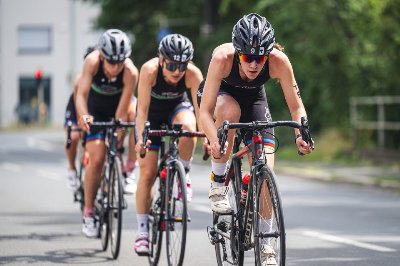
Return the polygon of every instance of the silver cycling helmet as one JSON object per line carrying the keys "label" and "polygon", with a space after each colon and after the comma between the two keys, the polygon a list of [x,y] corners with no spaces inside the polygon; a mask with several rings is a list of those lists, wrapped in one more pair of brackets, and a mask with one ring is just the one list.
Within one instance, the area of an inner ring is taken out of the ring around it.
{"label": "silver cycling helmet", "polygon": [[105,59],[111,63],[120,63],[122,62],[131,55],[131,43],[129,39],[126,34],[122,31],[117,29],[109,29],[100,37],[99,44],[99,48],[102,55]]}
{"label": "silver cycling helmet", "polygon": [[160,42],[159,47],[159,52],[163,57],[172,61],[178,62],[185,63],[192,60],[194,51],[192,43],[188,38],[182,35],[178,34],[169,34],[163,38]]}
{"label": "silver cycling helmet", "polygon": [[236,50],[241,53],[246,54],[262,55],[267,54],[271,52],[274,46],[275,42],[274,30],[271,25],[266,19],[266,18],[255,13],[250,14],[245,16],[239,20],[233,28],[232,35],[232,42]]}

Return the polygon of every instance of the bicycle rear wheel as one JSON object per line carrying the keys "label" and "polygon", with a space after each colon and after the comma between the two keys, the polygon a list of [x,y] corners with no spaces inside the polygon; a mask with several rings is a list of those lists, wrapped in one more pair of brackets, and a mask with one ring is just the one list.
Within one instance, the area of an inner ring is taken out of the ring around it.
{"label": "bicycle rear wheel", "polygon": [[286,252],[285,231],[283,210],[282,208],[280,196],[276,181],[276,177],[273,171],[268,166],[264,166],[261,171],[261,175],[258,179],[255,203],[254,220],[254,234],[256,266],[262,265],[263,261],[276,261],[276,265],[281,266],[285,266]]}
{"label": "bicycle rear wheel", "polygon": [[[161,251],[163,234],[163,230],[161,224],[163,221],[164,204],[163,203],[163,189],[165,189],[165,180],[161,181],[158,173],[156,177],[156,181],[153,187],[154,193],[151,208],[149,214],[148,224],[149,230],[149,241],[150,247],[149,245],[150,253],[148,258],[151,266],[156,266],[159,260]],[[164,182],[164,184],[161,183]]]}
{"label": "bicycle rear wheel", "polygon": [[96,201],[96,208],[98,217],[99,225],[99,236],[101,240],[102,250],[103,251],[107,250],[109,238],[109,234],[108,213],[109,207],[108,202],[109,202],[107,198],[108,196],[107,191],[108,187],[108,183],[107,178],[103,176],[99,190],[99,197]]}
{"label": "bicycle rear wheel", "polygon": [[232,178],[230,183],[229,181],[229,191],[228,195],[231,206],[234,212],[234,215],[221,215],[214,213],[213,216],[213,227],[215,234],[214,236],[216,257],[218,266],[239,265],[243,265],[244,257],[244,251],[240,249],[240,243],[241,239],[240,232],[240,222],[237,217],[239,216],[238,212],[236,194],[236,188],[233,184],[234,180]]}
{"label": "bicycle rear wheel", "polygon": [[168,266],[179,266],[183,264],[185,252],[187,225],[186,177],[184,168],[181,162],[176,161],[172,168],[168,169],[165,198],[165,222],[167,254]]}
{"label": "bicycle rear wheel", "polygon": [[121,163],[119,158],[115,156],[114,161],[110,170],[110,181],[109,202],[109,206],[108,219],[109,225],[110,239],[111,251],[113,259],[117,258],[119,254],[121,238],[122,222],[123,194],[121,170]]}

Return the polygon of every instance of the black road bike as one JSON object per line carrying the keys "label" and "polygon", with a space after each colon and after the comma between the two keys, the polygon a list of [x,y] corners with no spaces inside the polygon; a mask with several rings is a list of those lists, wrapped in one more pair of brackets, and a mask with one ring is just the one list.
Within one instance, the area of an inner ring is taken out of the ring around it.
{"label": "black road bike", "polygon": [[[185,251],[188,216],[186,193],[186,175],[184,167],[178,158],[178,142],[180,137],[205,137],[205,134],[201,132],[191,132],[182,129],[182,125],[178,124],[172,125],[171,129],[154,130],[150,130],[150,123],[146,121],[143,134],[143,143],[146,143],[149,136],[156,136],[161,137],[161,143],[159,161],[152,191],[153,192],[151,207],[149,214],[149,229],[150,253],[148,258],[150,265],[157,265],[159,261],[162,243],[163,233],[165,230],[166,236],[167,258],[169,266],[179,266],[183,265]],[[169,142],[168,151],[166,148],[165,137],[169,137]],[[142,159],[146,154],[141,154]]]}
{"label": "black road bike", "polygon": [[[282,207],[282,203],[274,171],[267,165],[261,133],[263,129],[279,127],[290,127],[300,129],[302,138],[314,148],[314,144],[309,130],[307,118],[303,117],[300,123],[293,121],[278,121],[274,122],[256,121],[248,123],[230,123],[226,120],[217,132],[221,148],[221,154],[226,141],[229,129],[242,129],[236,131],[230,168],[224,185],[229,186],[229,195],[232,212],[227,214],[213,213],[213,225],[207,229],[210,241],[215,247],[216,256],[218,265],[244,265],[244,252],[254,248],[255,265],[260,266],[267,256],[273,256],[278,266],[284,266],[286,257],[286,246],[284,216]],[[242,181],[242,158],[251,152],[250,180],[246,189]],[[251,136],[251,144],[241,146],[244,135]],[[269,221],[270,225],[265,227],[265,221]],[[243,191],[246,191],[243,198]]]}
{"label": "black road bike", "polygon": [[107,250],[109,240],[113,259],[117,259],[120,249],[122,225],[122,211],[127,208],[127,204],[124,198],[123,186],[124,182],[121,167],[122,166],[118,151],[117,142],[118,131],[128,128],[135,128],[135,123],[131,122],[111,121],[109,122],[95,122],[91,123],[91,128],[104,129],[106,134],[105,140],[106,150],[106,157],[100,187],[96,197],[95,204],[96,218],[98,222],[99,228],[98,236],[101,240],[102,248],[103,251]]}

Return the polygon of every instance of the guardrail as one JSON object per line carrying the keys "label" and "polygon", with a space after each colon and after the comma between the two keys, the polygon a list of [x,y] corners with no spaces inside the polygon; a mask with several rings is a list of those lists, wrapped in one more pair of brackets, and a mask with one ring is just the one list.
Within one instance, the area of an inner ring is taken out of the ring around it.
{"label": "guardrail", "polygon": [[[385,130],[400,130],[400,122],[390,122],[385,120],[385,105],[400,104],[400,96],[366,96],[362,97],[352,97],[350,100],[350,121],[353,127],[353,145],[355,145],[357,138],[357,130],[377,130],[377,141],[379,149],[383,149],[385,144]],[[361,105],[377,105],[377,121],[360,121],[357,108]]]}

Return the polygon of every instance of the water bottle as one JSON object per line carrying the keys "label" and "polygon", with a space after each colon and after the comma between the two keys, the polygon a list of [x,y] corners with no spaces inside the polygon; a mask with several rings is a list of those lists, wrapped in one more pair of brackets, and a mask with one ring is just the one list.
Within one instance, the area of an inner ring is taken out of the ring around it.
{"label": "water bottle", "polygon": [[160,178],[164,180],[166,179],[167,175],[167,168],[164,167],[161,171],[160,174]]}
{"label": "water bottle", "polygon": [[245,205],[246,201],[248,186],[250,179],[250,175],[251,174],[247,173],[242,177],[242,183],[241,198],[240,203],[243,205]]}

